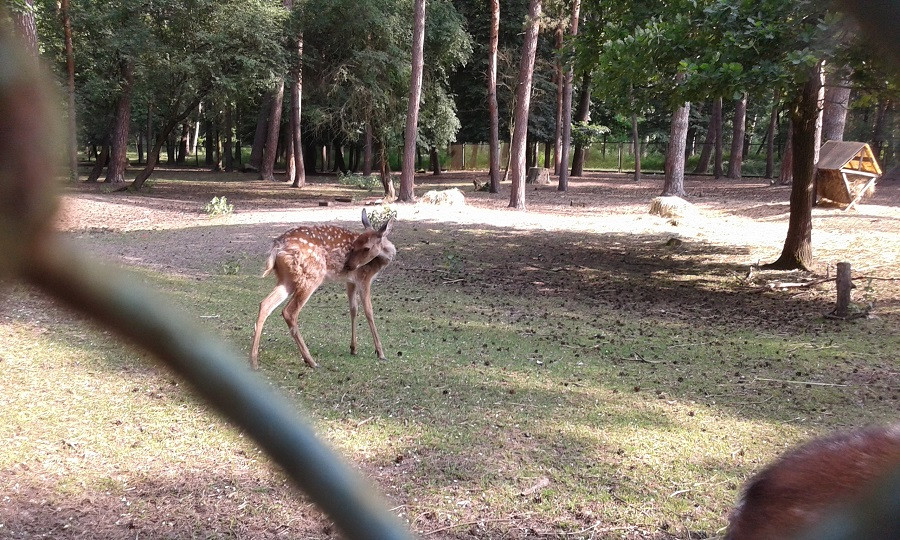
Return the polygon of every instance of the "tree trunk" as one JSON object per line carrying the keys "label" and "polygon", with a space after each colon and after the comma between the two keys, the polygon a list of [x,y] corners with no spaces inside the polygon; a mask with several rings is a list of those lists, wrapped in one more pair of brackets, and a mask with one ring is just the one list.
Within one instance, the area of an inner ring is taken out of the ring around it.
{"label": "tree trunk", "polygon": [[[304,187],[306,179],[306,175],[303,157],[303,149],[301,133],[302,89],[302,68],[303,46],[303,36],[301,32],[296,39],[297,65],[290,74],[291,82],[291,107],[289,125],[292,146],[294,150],[293,156],[295,168],[292,187]],[[293,9],[293,0],[285,0],[285,4],[289,9]]]}
{"label": "tree trunk", "polygon": [[371,122],[367,122],[365,127],[364,142],[364,150],[363,169],[362,174],[365,176],[371,176],[373,169],[373,132]]}
{"label": "tree trunk", "polygon": [[134,64],[133,60],[121,62],[122,87],[116,103],[115,120],[110,139],[110,159],[107,171],[106,182],[115,183],[125,183],[124,173],[128,166],[127,151],[131,114],[132,97],[134,85]]}
{"label": "tree trunk", "polygon": [[638,118],[636,113],[631,115],[632,134],[634,157],[635,163],[633,180],[638,183],[641,179],[641,147],[639,133]]}
{"label": "tree trunk", "polygon": [[234,169],[234,162],[232,142],[233,128],[233,119],[232,104],[229,100],[225,105],[224,116],[224,122],[222,138],[224,169],[225,172],[232,172]]}
{"label": "tree trunk", "polygon": [[797,269],[810,270],[813,262],[811,243],[812,220],[811,216],[814,197],[815,149],[816,126],[819,115],[819,96],[822,83],[821,75],[822,65],[821,61],[800,92],[792,107],[791,114],[793,129],[792,139],[793,145],[793,180],[790,201],[790,213],[788,230],[782,254],[776,261],[765,266],[766,268],[790,270]]}
{"label": "tree trunk", "polygon": [[782,185],[790,185],[793,180],[793,121],[791,120],[788,125],[787,139],[780,168],[779,179],[779,183]]}
{"label": "tree trunk", "polygon": [[[207,118],[204,123],[205,141],[204,149],[205,153],[204,165],[209,169],[214,170],[214,141],[213,124],[211,119]],[[176,156],[176,163],[178,162],[178,158]]]}
{"label": "tree trunk", "polygon": [[278,141],[281,125],[281,116],[283,103],[284,87],[284,81],[276,83],[267,122],[267,130],[265,143],[259,173],[259,179],[267,181],[275,181],[274,168],[277,157],[278,145]]}
{"label": "tree trunk", "polygon": [[[590,118],[591,78],[591,73],[585,73],[582,77],[582,81],[579,93],[579,103],[576,113],[575,120],[580,123],[587,123]],[[579,142],[575,145],[573,154],[571,176],[582,176],[583,174],[585,151],[583,143]]]}
{"label": "tree trunk", "polygon": [[884,136],[887,113],[890,108],[891,104],[890,100],[885,99],[881,99],[878,103],[876,111],[875,120],[872,133],[872,150],[876,160],[881,161],[881,153],[884,142],[885,134]]}
{"label": "tree trunk", "polygon": [[556,109],[554,139],[554,161],[553,174],[558,175],[561,167],[562,139],[563,107],[565,87],[562,60],[562,50],[564,35],[562,26],[558,26],[555,32],[555,39],[556,59],[554,75],[557,90],[556,97]]}
{"label": "tree trunk", "polygon": [[773,178],[774,170],[774,149],[775,133],[778,123],[778,110],[780,102],[780,90],[776,89],[774,93],[767,136],[766,146],[767,150],[766,157],[766,165],[765,178],[769,179]]}
{"label": "tree trunk", "polygon": [[825,92],[825,99],[823,115],[822,141],[832,140],[837,141],[843,141],[847,115],[851,90],[849,86],[849,82],[846,78],[837,74],[832,77],[832,84],[826,87]]}
{"label": "tree trunk", "polygon": [[694,175],[706,174],[708,171],[713,145],[716,135],[715,113],[713,109],[710,115],[705,139],[697,165],[693,172]]}
{"label": "tree trunk", "polygon": [[441,171],[439,157],[437,149],[435,146],[431,146],[429,153],[430,163],[430,167],[432,171],[433,175],[437,175],[441,174]]}
{"label": "tree trunk", "polygon": [[177,150],[176,159],[176,163],[181,164],[185,163],[189,150],[189,138],[191,126],[189,122],[183,122],[181,128],[181,133]]}
{"label": "tree trunk", "polygon": [[60,7],[64,30],[65,53],[66,57],[67,87],[67,134],[70,180],[75,182],[79,180],[78,163],[78,139],[76,117],[75,92],[75,72],[74,55],[71,23],[69,11],[69,0],[61,0]]}
{"label": "tree trunk", "polygon": [[722,97],[714,99],[713,108],[713,112],[711,121],[715,126],[714,151],[714,178],[717,179],[721,178],[723,174],[723,110]]}
{"label": "tree trunk", "polygon": [[414,9],[412,66],[407,117],[404,135],[404,148],[401,172],[399,200],[405,202],[415,202],[414,184],[415,172],[415,159],[419,110],[421,95],[424,63],[423,50],[424,44],[426,0],[414,0]]}
{"label": "tree trunk", "polygon": [[[572,108],[574,69],[570,62],[565,70],[563,94],[562,147],[559,170],[559,180],[558,191],[566,191],[568,187],[569,165],[569,156],[571,140]],[[578,28],[581,4],[581,0],[572,0],[572,10],[570,28],[570,35],[574,38],[578,33]]]}
{"label": "tree trunk", "polygon": [[531,90],[542,7],[542,0],[530,0],[528,16],[528,26],[523,44],[522,55],[519,68],[519,78],[516,91],[516,99],[514,129],[510,152],[510,174],[512,181],[511,197],[509,207],[525,210],[526,147],[531,94]]}
{"label": "tree trunk", "polygon": [[349,171],[345,161],[344,156],[342,144],[339,140],[333,141],[334,163],[335,170],[341,172],[339,173],[345,174]]}
{"label": "tree trunk", "polygon": [[491,24],[489,50],[488,89],[488,100],[490,119],[490,185],[489,189],[490,193],[498,193],[500,185],[500,154],[499,131],[499,112],[497,100],[497,79],[498,45],[500,10],[499,0],[491,0]]}
{"label": "tree trunk", "polygon": [[[97,182],[104,167],[108,164],[109,158],[109,144],[103,144],[100,153],[97,157],[94,165],[86,180],[87,183],[93,183]],[[149,153],[148,158],[149,160]]]}
{"label": "tree trunk", "polygon": [[386,148],[382,141],[379,139],[378,143],[380,167],[380,176],[386,200],[392,201],[396,198],[396,194],[394,188],[391,176],[391,172]]}
{"label": "tree trunk", "polygon": [[743,157],[744,139],[746,124],[747,98],[747,93],[744,92],[741,98],[735,102],[735,112],[733,124],[733,131],[730,154],[728,177],[733,179],[737,179],[741,178],[741,173]]}
{"label": "tree trunk", "polygon": [[17,31],[28,53],[37,59],[39,53],[37,35],[35,20],[35,12],[33,4],[33,0],[22,0],[18,9],[12,11],[12,16]]}
{"label": "tree trunk", "polygon": [[247,168],[251,170],[258,171],[261,169],[263,154],[267,139],[268,125],[268,120],[275,97],[275,89],[265,95],[260,106],[254,138],[253,144],[250,155]]}
{"label": "tree trunk", "polygon": [[[683,106],[678,107],[673,114],[665,166],[666,172],[662,195],[685,197],[686,193],[684,187],[685,151],[690,109],[690,103],[686,102]],[[680,74],[676,77],[676,84],[682,79],[684,75]]]}

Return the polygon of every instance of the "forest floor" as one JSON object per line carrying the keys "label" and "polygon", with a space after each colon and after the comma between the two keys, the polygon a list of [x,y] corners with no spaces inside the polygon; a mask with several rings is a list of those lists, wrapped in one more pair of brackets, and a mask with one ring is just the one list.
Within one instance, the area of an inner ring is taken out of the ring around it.
{"label": "forest floor", "polygon": [[[301,329],[323,369],[307,371],[277,314],[267,322],[261,358],[265,378],[307,410],[318,431],[373,482],[414,532],[429,538],[703,538],[718,535],[746,477],[789,445],[830,430],[897,420],[900,375],[895,352],[900,346],[900,182],[888,180],[853,210],[817,206],[813,211],[814,272],[765,271],[757,267],[779,256],[787,232],[789,188],[755,178],[735,180],[688,177],[685,186],[694,211],[676,220],[648,214],[650,202],[661,190],[661,177],[648,176],[637,184],[624,174],[590,173],[559,193],[555,186],[526,186],[527,212],[508,209],[509,184],[498,195],[473,190],[473,180],[486,181],[484,171],[417,176],[417,192],[457,187],[465,196],[465,205],[394,204],[398,217],[392,236],[399,255],[374,287],[373,298],[389,363],[376,363],[363,327],[360,359],[346,358],[345,300],[334,286],[317,294],[301,315]],[[105,332],[60,309],[29,287],[16,285],[0,296],[0,373],[7,381],[0,393],[0,492],[0,538],[219,538],[334,537],[338,532],[248,442],[190,397],[178,381]],[[358,229],[360,207],[379,203],[378,193],[340,185],[333,176],[313,176],[302,190],[248,176],[163,168],[145,193],[111,192],[103,184],[65,186],[56,227],[91,253],[134,270],[141,280],[161,289],[246,352],[258,303],[273,284],[258,277],[271,239],[297,223],[333,222]],[[834,264],[843,261],[853,264],[853,321],[828,320],[835,298]],[[203,208],[217,195],[234,205],[234,213],[211,217]]]}

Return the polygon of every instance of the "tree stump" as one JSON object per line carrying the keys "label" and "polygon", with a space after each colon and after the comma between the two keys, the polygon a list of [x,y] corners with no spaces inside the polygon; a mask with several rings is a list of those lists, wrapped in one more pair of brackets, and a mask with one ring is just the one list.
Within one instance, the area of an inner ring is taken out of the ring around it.
{"label": "tree stump", "polygon": [[850,263],[844,262],[839,262],[837,266],[836,286],[837,292],[836,306],[832,314],[838,318],[847,318],[849,314],[849,308],[852,284],[851,277],[851,267]]}
{"label": "tree stump", "polygon": [[526,181],[526,184],[546,185],[550,185],[550,172],[549,168],[533,167],[528,170]]}

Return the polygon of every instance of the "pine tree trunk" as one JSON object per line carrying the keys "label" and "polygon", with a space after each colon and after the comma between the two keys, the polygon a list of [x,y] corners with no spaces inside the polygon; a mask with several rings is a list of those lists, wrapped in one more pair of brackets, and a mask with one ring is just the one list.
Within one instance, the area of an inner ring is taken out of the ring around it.
{"label": "pine tree trunk", "polygon": [[260,105],[253,144],[247,168],[258,172],[261,168],[262,160],[265,144],[266,145],[268,121],[275,95],[275,90],[267,93]]}
{"label": "pine tree trunk", "polygon": [[367,122],[365,127],[364,142],[364,150],[363,169],[362,174],[365,176],[371,176],[373,169],[373,130],[370,122]]}
{"label": "pine tree trunk", "polygon": [[562,25],[556,28],[555,37],[555,46],[557,59],[555,65],[554,78],[557,90],[556,95],[556,109],[554,139],[554,161],[553,174],[558,175],[561,167],[562,139],[563,107],[565,87],[562,60],[561,61],[564,35]]}
{"label": "pine tree trunk", "polygon": [[813,261],[811,243],[812,220],[811,216],[814,199],[815,147],[817,120],[819,116],[819,98],[822,81],[821,76],[822,64],[820,61],[815,72],[804,85],[792,107],[791,114],[793,129],[792,139],[793,145],[793,180],[790,201],[790,215],[787,235],[781,256],[774,262],[765,266],[766,268],[792,270],[796,269],[811,270]]}
{"label": "pine tree trunk", "polygon": [[767,150],[766,155],[766,163],[765,178],[769,179],[773,178],[774,170],[775,148],[774,144],[775,138],[775,133],[778,123],[778,110],[780,102],[780,90],[776,89],[774,92],[773,101],[768,129],[766,146]]}
{"label": "pine tree trunk", "polygon": [[711,121],[715,126],[714,151],[714,178],[717,179],[721,178],[723,174],[723,110],[722,97],[714,99],[713,108],[713,112]]}
{"label": "pine tree trunk", "polygon": [[641,148],[637,113],[631,115],[632,134],[634,157],[635,164],[634,171],[633,180],[638,183],[641,179]]}
{"label": "pine tree trunk", "polygon": [[263,150],[259,179],[267,181],[275,181],[274,168],[277,157],[278,147],[278,142],[281,125],[281,115],[283,102],[284,88],[284,82],[281,81],[276,84],[267,121],[267,131],[265,143]]}
{"label": "pine tree trunk", "polygon": [[[687,195],[684,189],[685,150],[690,109],[690,103],[686,102],[683,106],[678,107],[673,115],[666,159],[666,172],[662,196],[676,196],[683,197]],[[676,79],[677,83],[684,76],[680,74]]]}
{"label": "pine tree trunk", "polygon": [[63,22],[66,63],[67,81],[67,133],[70,180],[75,182],[79,181],[78,162],[78,138],[76,116],[75,91],[75,72],[73,42],[70,16],[69,11],[69,0],[61,0],[60,7]]}
{"label": "pine tree trunk", "polygon": [[[579,104],[576,113],[575,120],[580,123],[587,123],[590,118],[591,77],[590,73],[585,73],[582,78],[580,90]],[[584,146],[580,141],[574,146],[572,170],[571,175],[577,177],[583,175],[585,152]]]}
{"label": "pine tree trunk", "polygon": [[779,175],[779,183],[782,185],[792,185],[793,177],[793,121],[791,120],[788,125],[787,139],[784,150],[781,163]]}
{"label": "pine tree trunk", "polygon": [[542,6],[542,0],[529,0],[528,26],[524,40],[519,70],[519,79],[516,90],[516,98],[515,115],[513,136],[510,151],[510,176],[512,180],[511,197],[509,207],[525,210],[525,200],[526,147],[532,84]]}
{"label": "pine tree trunk", "polygon": [[406,124],[404,134],[404,143],[403,160],[401,172],[399,200],[405,202],[415,202],[414,184],[415,172],[415,160],[419,110],[421,96],[424,64],[424,58],[423,54],[426,10],[426,0],[414,0],[414,11],[412,68]]}
{"label": "pine tree trunk", "polygon": [[20,9],[12,11],[12,17],[17,31],[28,53],[37,59],[39,53],[35,17],[35,12],[33,4],[33,0],[23,0],[20,4]]}
{"label": "pine tree trunk", "polygon": [[825,99],[823,115],[822,141],[832,140],[837,141],[843,141],[850,96],[851,90],[849,85],[850,83],[846,78],[839,75],[833,75],[832,82],[825,90]]}
{"label": "pine tree trunk", "polygon": [[232,141],[233,129],[233,120],[232,103],[228,101],[225,105],[224,116],[224,122],[222,139],[224,168],[225,172],[232,172],[234,168],[233,145]]}
{"label": "pine tree trunk", "polygon": [[[562,146],[559,170],[559,180],[558,191],[566,191],[568,187],[569,165],[569,159],[571,139],[572,111],[572,105],[574,70],[573,66],[570,63],[565,70],[563,85],[562,137],[561,148]],[[572,0],[572,10],[570,28],[570,35],[574,37],[578,35],[578,28],[581,4],[581,0]]]}
{"label": "pine tree trunk", "polygon": [[735,102],[735,113],[733,125],[733,131],[729,163],[728,178],[737,179],[741,178],[741,173],[743,157],[744,139],[746,124],[747,98],[747,94],[745,91],[741,98]]}
{"label": "pine tree trunk", "polygon": [[[303,156],[303,147],[301,133],[302,89],[302,68],[303,46],[303,37],[302,32],[297,38],[296,43],[297,65],[290,74],[291,84],[291,107],[289,125],[291,140],[291,145],[293,149],[294,173],[292,187],[304,187],[306,180],[306,174]],[[285,6],[289,9],[293,9],[293,0],[285,0]]]}
{"label": "pine tree trunk", "polygon": [[490,185],[489,189],[490,193],[498,193],[500,185],[500,154],[499,131],[499,112],[497,98],[497,79],[498,45],[500,10],[499,0],[491,0],[491,24],[489,50],[488,89],[488,100],[490,119]]}
{"label": "pine tree trunk", "polygon": [[707,128],[705,139],[697,165],[693,172],[694,175],[705,174],[708,172],[713,145],[716,135],[715,131],[716,127],[714,119],[714,112],[711,112]]}
{"label": "pine tree trunk", "polygon": [[134,86],[134,71],[135,67],[133,61],[129,60],[120,64],[122,79],[122,89],[116,103],[115,120],[110,139],[110,158],[105,181],[116,184],[125,182],[124,174],[128,165],[127,152],[131,114],[132,95]]}

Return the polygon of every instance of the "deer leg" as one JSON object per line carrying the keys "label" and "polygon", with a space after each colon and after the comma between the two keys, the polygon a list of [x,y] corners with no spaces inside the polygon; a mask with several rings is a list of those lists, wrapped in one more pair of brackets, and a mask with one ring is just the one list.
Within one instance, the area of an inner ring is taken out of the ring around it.
{"label": "deer leg", "polygon": [[375,325],[373,308],[370,295],[371,291],[371,282],[359,283],[359,295],[362,300],[364,312],[371,332],[376,350],[377,356],[380,360],[386,360],[378,333]]}
{"label": "deer leg", "polygon": [[258,352],[263,324],[268,317],[284,300],[290,296],[290,292],[285,285],[279,284],[273,290],[260,304],[259,314],[255,326],[250,358],[251,366],[254,370],[259,369],[258,360]]}
{"label": "deer leg", "polygon": [[307,365],[313,368],[317,367],[316,363],[313,359],[307,346],[304,341],[299,329],[297,321],[300,312],[317,287],[310,287],[312,288],[298,290],[285,307],[282,312],[283,317],[289,328],[291,334],[299,348],[302,356]]}
{"label": "deer leg", "polygon": [[347,293],[349,304],[350,313],[351,335],[350,350],[352,355],[357,355],[356,317],[358,312],[359,304],[359,297],[357,293],[357,289],[355,284],[351,282],[347,282]]}

